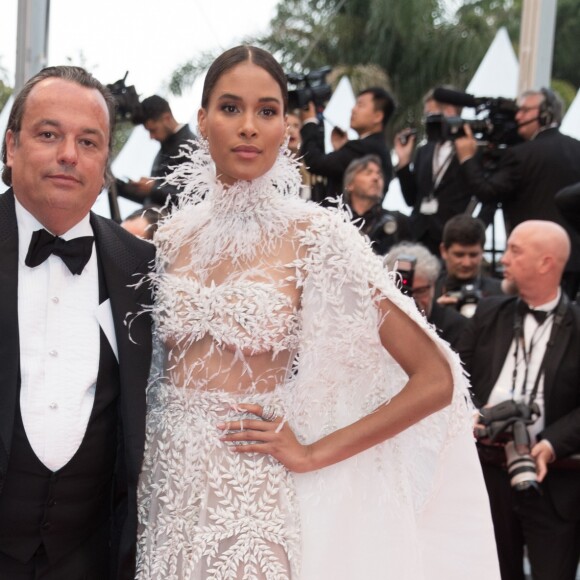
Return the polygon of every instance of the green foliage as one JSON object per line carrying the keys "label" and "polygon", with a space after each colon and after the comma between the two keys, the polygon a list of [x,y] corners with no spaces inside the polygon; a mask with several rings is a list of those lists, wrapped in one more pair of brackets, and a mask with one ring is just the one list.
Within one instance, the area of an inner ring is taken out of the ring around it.
{"label": "green foliage", "polygon": [[[451,84],[463,90],[474,74],[499,28],[505,26],[517,52],[523,0],[455,0],[456,11],[451,0],[284,0],[279,2],[276,13],[270,24],[270,34],[247,41],[263,47],[274,54],[287,72],[302,72],[329,65],[334,69],[328,80],[334,82],[346,73],[353,81],[355,92],[371,84],[391,89],[400,105],[394,123],[395,130],[410,124],[419,125],[422,113],[422,98],[429,89],[440,84]],[[553,76],[566,84],[558,86],[568,104],[571,95],[580,85],[580,68],[577,62],[577,40],[580,36],[580,12],[577,8],[578,0],[558,0],[558,8],[554,55]],[[169,88],[177,94],[203,70],[216,55],[206,53],[196,60],[186,63],[173,73]]]}
{"label": "green foliage", "polygon": [[0,110],[1,112],[13,91],[13,89],[7,85],[1,80],[0,81]]}
{"label": "green foliage", "polygon": [[578,0],[558,0],[558,9],[556,21],[556,31],[554,47],[553,68],[552,74],[554,78],[565,80],[572,84],[578,90],[580,87],[580,68],[578,58],[578,40],[580,37],[580,11],[578,5]]}

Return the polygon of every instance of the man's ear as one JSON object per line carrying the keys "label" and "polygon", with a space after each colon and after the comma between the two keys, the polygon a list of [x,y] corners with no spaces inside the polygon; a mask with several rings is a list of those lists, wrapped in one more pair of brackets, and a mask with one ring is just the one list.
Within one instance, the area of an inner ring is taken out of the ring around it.
{"label": "man's ear", "polygon": [[17,138],[12,130],[7,130],[5,139],[6,147],[6,167],[12,167],[12,159],[14,150],[17,144]]}

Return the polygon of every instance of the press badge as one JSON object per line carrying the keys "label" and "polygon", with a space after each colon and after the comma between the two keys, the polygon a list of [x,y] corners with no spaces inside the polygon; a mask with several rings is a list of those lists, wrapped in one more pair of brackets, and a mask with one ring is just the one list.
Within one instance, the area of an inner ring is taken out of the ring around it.
{"label": "press badge", "polygon": [[433,215],[437,213],[438,209],[438,202],[437,198],[433,197],[429,197],[422,200],[420,207],[420,213],[424,215]]}

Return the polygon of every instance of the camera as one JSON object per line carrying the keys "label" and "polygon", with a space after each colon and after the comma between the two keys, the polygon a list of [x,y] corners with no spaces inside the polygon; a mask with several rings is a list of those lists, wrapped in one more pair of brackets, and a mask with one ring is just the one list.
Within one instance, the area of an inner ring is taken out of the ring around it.
{"label": "camera", "polygon": [[433,94],[436,101],[460,107],[474,108],[477,114],[483,118],[475,119],[464,119],[460,117],[446,117],[440,114],[426,116],[425,129],[428,140],[442,142],[456,139],[465,135],[464,125],[468,125],[476,139],[497,146],[508,146],[516,144],[522,140],[517,131],[518,125],[515,119],[518,108],[516,100],[499,97],[477,97],[464,93],[442,88],[436,88]]}
{"label": "camera", "polygon": [[512,487],[517,491],[521,491],[533,488],[539,491],[539,485],[537,481],[535,461],[530,454],[531,442],[527,427],[533,424],[540,417],[541,413],[537,403],[533,402],[529,404],[519,403],[511,400],[503,402],[491,407],[480,409],[480,422],[484,426],[475,430],[476,439],[489,439],[494,444],[503,434],[508,440],[505,445],[506,464]]}
{"label": "camera", "polygon": [[403,293],[410,296],[412,295],[412,289],[414,278],[414,274],[416,262],[416,258],[414,256],[401,254],[398,258],[396,272],[398,275],[398,286]]}
{"label": "camera", "polygon": [[128,75],[128,70],[123,78],[111,84],[106,85],[114,98],[117,117],[121,120],[129,120],[136,125],[140,124],[142,115],[141,106],[138,95],[134,86],[127,86],[125,82]]}
{"label": "camera", "polygon": [[325,66],[305,74],[297,73],[289,73],[286,75],[289,86],[288,97],[288,107],[290,110],[295,109],[302,109],[306,107],[309,102],[313,102],[318,109],[323,108],[331,97],[332,93],[331,87],[326,81],[326,77],[333,68],[329,66]]}
{"label": "camera", "polygon": [[446,296],[456,298],[457,300],[456,308],[465,318],[471,318],[474,314],[478,304],[482,297],[482,294],[477,284],[472,283],[468,283],[462,285],[458,291],[451,291],[446,293]]}

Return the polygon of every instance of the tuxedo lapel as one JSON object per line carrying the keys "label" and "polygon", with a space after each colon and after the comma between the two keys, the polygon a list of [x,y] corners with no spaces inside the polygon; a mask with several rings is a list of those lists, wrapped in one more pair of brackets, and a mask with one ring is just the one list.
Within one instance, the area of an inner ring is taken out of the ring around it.
{"label": "tuxedo lapel", "polygon": [[143,308],[142,304],[148,303],[148,287],[134,288],[146,270],[146,259],[141,255],[133,253],[119,236],[114,224],[91,213],[91,222],[95,236],[96,247],[101,260],[103,273],[111,305],[118,351],[121,386],[121,410],[126,453],[127,469],[138,475],[140,464],[145,427],[145,416],[146,410],[144,393],[149,370],[151,345],[151,327],[149,317],[145,315],[136,316]]}
{"label": "tuxedo lapel", "polygon": [[514,313],[516,300],[504,303],[504,307],[499,309],[497,320],[491,323],[489,327],[492,331],[488,339],[489,348],[483,351],[487,359],[481,362],[490,365],[489,378],[485,387],[485,396],[483,400],[487,401],[499,376],[509,352],[513,340],[514,330]]}
{"label": "tuxedo lapel", "polygon": [[560,328],[551,330],[555,333],[555,339],[552,347],[548,350],[545,358],[544,375],[544,392],[545,408],[549,407],[555,386],[557,388],[556,377],[566,351],[573,334],[573,324],[574,320],[570,308],[568,308],[562,321]]}
{"label": "tuxedo lapel", "polygon": [[20,368],[19,359],[18,298],[18,235],[13,194],[10,190],[0,196],[0,326],[2,334],[0,341],[0,489],[7,465],[7,461],[11,443],[16,403],[18,393]]}

